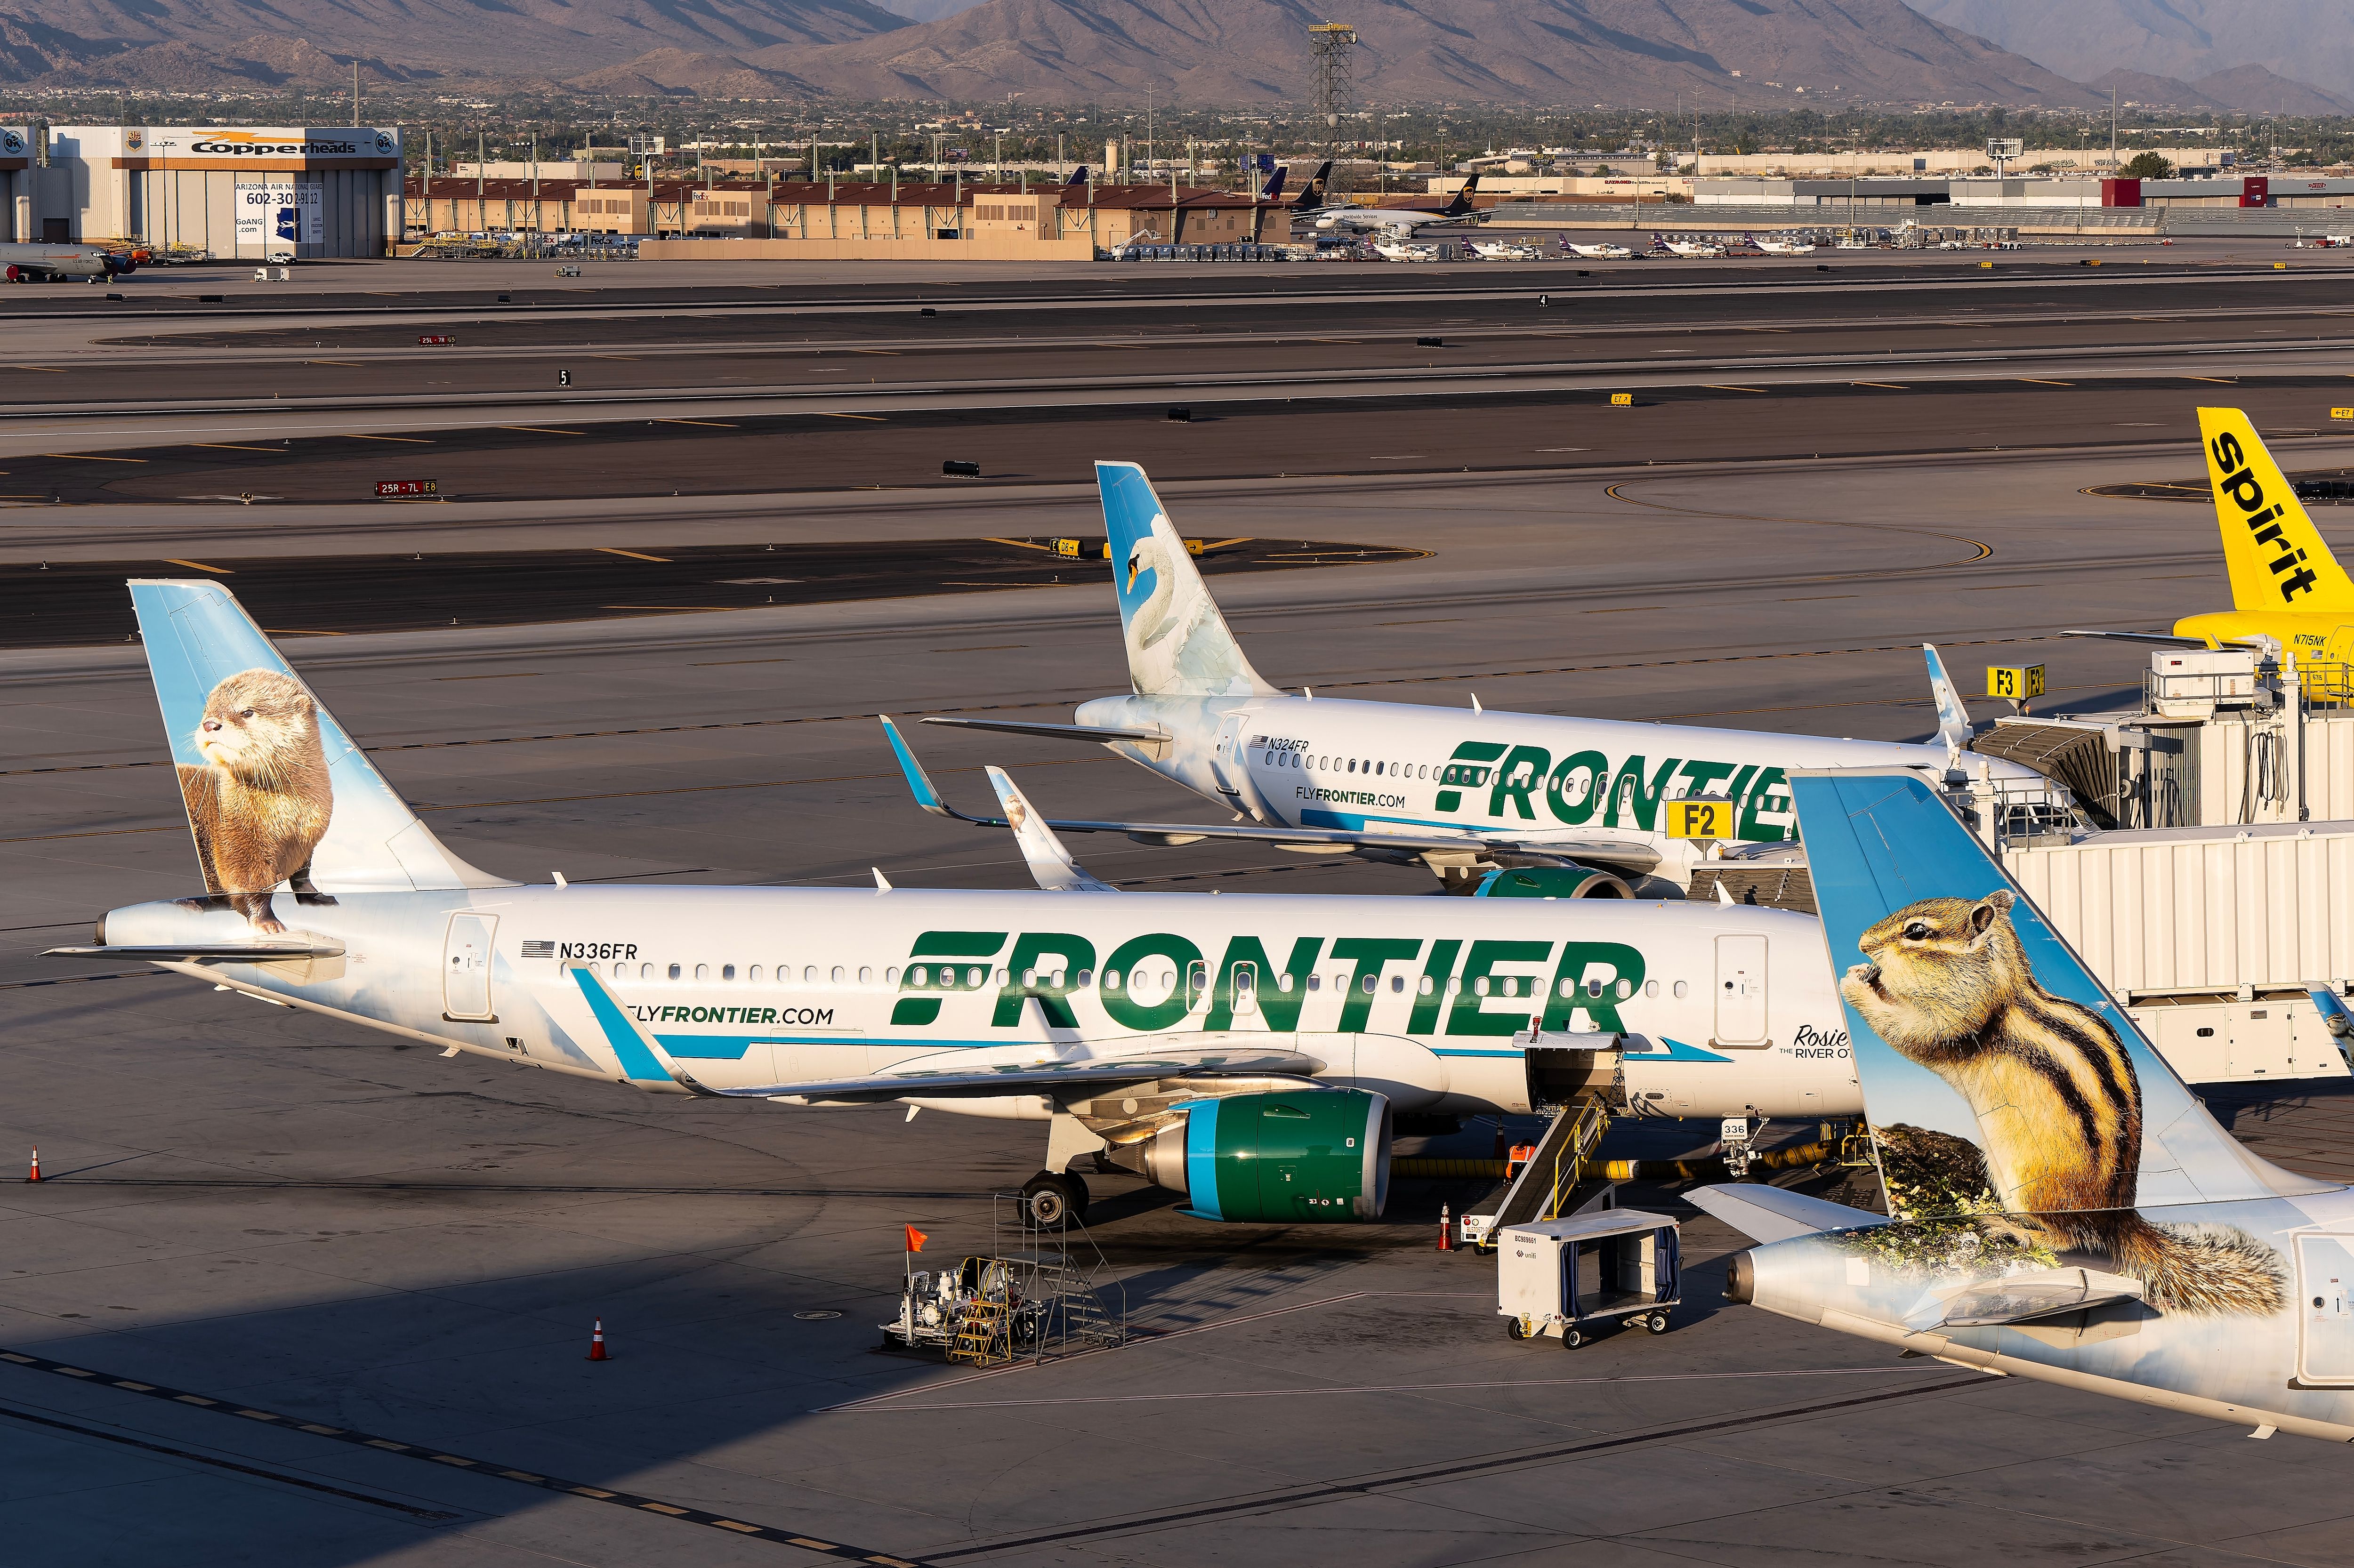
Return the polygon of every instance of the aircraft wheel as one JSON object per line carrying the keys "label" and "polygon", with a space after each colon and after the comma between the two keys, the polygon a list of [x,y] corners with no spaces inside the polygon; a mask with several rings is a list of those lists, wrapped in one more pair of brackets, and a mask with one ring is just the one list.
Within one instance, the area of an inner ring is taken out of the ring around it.
{"label": "aircraft wheel", "polygon": [[1022,1201],[1030,1222],[1040,1228],[1059,1228],[1074,1218],[1084,1219],[1087,1195],[1086,1186],[1078,1178],[1052,1172],[1041,1172],[1025,1184],[1022,1192]]}

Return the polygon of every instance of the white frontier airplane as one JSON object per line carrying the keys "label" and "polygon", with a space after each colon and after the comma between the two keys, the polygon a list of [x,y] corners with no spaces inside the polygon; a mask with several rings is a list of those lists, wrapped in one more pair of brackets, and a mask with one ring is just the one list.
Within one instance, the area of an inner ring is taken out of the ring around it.
{"label": "white frontier airplane", "polygon": [[[1763,1244],[1731,1261],[1730,1298],[1924,1356],[2240,1424],[2262,1439],[2279,1432],[2354,1442],[2354,1190],[2267,1164],[2217,1124],[1978,841],[1917,777],[1866,774],[1799,774],[1792,780],[1835,968],[1849,964],[1840,985],[1893,1218],[1761,1186],[1703,1188],[1691,1200]],[[2334,1031],[2354,1033],[2344,1006],[2326,989],[2314,997]]]}
{"label": "white frontier airplane", "polygon": [[1180,1192],[1201,1219],[1309,1223],[1373,1220],[1384,1203],[1394,1111],[1441,1116],[1525,1111],[1594,1088],[1634,1112],[1695,1117],[1839,1117],[1859,1103],[1813,919],[1764,907],[1600,906],[1528,896],[1475,899],[1106,894],[1036,829],[1029,806],[1000,778],[1001,799],[1052,891],[827,888],[520,885],[466,864],[437,841],[220,584],[151,579],[131,588],[197,851],[206,893],[109,911],[91,947],[52,949],[53,956],[144,960],[247,995],[442,1048],[649,1091],[837,1106],[884,1102],[1047,1125],[1045,1168],[1024,1188],[1034,1215],[1051,1224],[1087,1202],[1071,1162],[1096,1155]]}
{"label": "white frontier airplane", "polygon": [[[1014,720],[926,718],[926,724],[1097,742],[1235,812],[1234,822],[1215,825],[1055,821],[1059,831],[1122,832],[1163,844],[1225,837],[1426,866],[1448,883],[1466,885],[1496,868],[1535,868],[1554,896],[1677,896],[1704,850],[1669,834],[1669,803],[1701,797],[1734,802],[1734,845],[1784,842],[1792,828],[1785,771],[1796,768],[1899,766],[1939,780],[1958,766],[1971,730],[1966,711],[1931,651],[1931,673],[1941,720],[1937,745],[1910,745],[1485,710],[1293,695],[1263,680],[1244,656],[1141,468],[1105,461],[1096,465],[1134,694],[1083,703],[1071,725]],[[1970,758],[1993,790],[2031,801],[2020,808],[2072,822],[2074,810],[2062,788],[2004,758]]]}

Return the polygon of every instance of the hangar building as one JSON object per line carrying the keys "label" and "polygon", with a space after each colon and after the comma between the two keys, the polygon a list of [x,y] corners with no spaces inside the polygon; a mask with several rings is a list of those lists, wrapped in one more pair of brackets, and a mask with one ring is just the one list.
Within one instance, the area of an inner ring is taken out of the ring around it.
{"label": "hangar building", "polygon": [[375,127],[161,127],[61,125],[25,132],[27,168],[10,173],[5,134],[0,134],[0,177],[11,181],[15,237],[53,242],[122,242],[254,260],[287,253],[304,258],[382,256],[400,219],[401,146],[398,130]]}

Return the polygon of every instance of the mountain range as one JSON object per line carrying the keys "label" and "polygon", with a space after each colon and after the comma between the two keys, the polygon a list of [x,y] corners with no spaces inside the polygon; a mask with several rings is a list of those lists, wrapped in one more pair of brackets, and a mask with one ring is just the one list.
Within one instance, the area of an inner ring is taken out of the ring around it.
{"label": "mountain range", "polygon": [[[1945,25],[1982,37],[2072,78],[2090,81],[2116,70],[2180,83],[2211,92],[2219,103],[2253,112],[2341,113],[2354,95],[2354,0],[1909,0],[1914,9]],[[2298,102],[2298,88],[2324,90],[2322,100]],[[2263,67],[2264,78],[2232,78],[2238,69]],[[2191,104],[2191,100],[2155,97],[2148,101]]]}
{"label": "mountain range", "polygon": [[[0,79],[61,87],[197,90],[345,84],[356,61],[366,82],[559,87],[617,97],[986,101],[1019,94],[1033,103],[1132,103],[1147,95],[1193,104],[1297,104],[1310,93],[1306,27],[1328,16],[1299,0],[0,0]],[[1891,103],[2093,107],[2110,97],[2183,108],[2325,113],[2354,111],[2354,102],[2278,72],[2297,52],[2255,60],[2181,16],[2228,24],[2239,11],[2320,21],[2354,12],[2354,0],[1383,0],[1341,13],[1359,28],[1354,70],[1359,101],[1709,109]],[[2121,48],[2109,57],[2077,18],[2109,14]],[[2343,28],[2311,61],[2354,49]]]}

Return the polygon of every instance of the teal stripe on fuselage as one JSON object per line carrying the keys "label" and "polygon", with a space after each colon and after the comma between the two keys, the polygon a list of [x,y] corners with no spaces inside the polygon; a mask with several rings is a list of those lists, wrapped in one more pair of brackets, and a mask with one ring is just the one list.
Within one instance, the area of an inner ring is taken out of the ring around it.
{"label": "teal stripe on fuselage", "polygon": [[633,1081],[670,1083],[671,1077],[643,1044],[631,1022],[622,1013],[611,996],[588,969],[575,968],[568,970],[588,1002],[625,1074]]}

